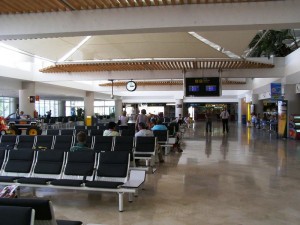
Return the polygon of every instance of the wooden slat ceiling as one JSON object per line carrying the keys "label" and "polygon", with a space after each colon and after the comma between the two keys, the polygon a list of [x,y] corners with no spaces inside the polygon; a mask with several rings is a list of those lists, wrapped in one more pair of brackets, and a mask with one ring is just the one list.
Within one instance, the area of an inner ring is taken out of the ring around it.
{"label": "wooden slat ceiling", "polygon": [[254,69],[273,68],[275,65],[246,60],[234,59],[214,59],[208,60],[203,59],[199,60],[189,60],[182,61],[178,60],[160,61],[155,61],[141,62],[137,61],[125,62],[103,62],[99,63],[79,64],[59,64],[44,68],[40,70],[40,72],[47,73],[53,73],[76,72],[86,72],[109,71],[139,71],[162,70],[182,70],[205,69]]}
{"label": "wooden slat ceiling", "polygon": [[[138,86],[182,86],[183,84],[183,80],[165,80],[163,81],[134,81],[136,82]],[[246,81],[234,81],[223,79],[222,80],[222,85],[231,85],[246,84]],[[115,81],[113,84],[113,86],[119,87],[125,87],[127,82],[128,81]],[[108,82],[106,83],[99,84],[99,86],[106,87],[110,87],[112,86],[112,82]]]}
{"label": "wooden slat ceiling", "polygon": [[25,1],[17,0],[0,0],[0,14],[12,14],[33,13],[56,12],[82,10],[105,9],[117,8],[136,7],[164,6],[173,5],[196,4],[204,4],[227,3],[236,3],[257,2],[276,1],[280,0],[23,0]]}

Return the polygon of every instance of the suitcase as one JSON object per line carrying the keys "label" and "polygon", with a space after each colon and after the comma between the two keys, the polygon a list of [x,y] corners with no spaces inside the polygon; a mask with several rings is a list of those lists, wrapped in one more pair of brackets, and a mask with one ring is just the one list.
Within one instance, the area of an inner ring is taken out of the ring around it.
{"label": "suitcase", "polygon": [[4,187],[0,193],[0,198],[16,198],[17,196],[17,191],[18,185],[12,185]]}

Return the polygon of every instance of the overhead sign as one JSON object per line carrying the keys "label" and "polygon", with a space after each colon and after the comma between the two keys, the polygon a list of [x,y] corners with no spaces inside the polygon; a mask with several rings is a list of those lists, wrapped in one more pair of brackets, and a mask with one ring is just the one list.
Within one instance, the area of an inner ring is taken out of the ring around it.
{"label": "overhead sign", "polygon": [[271,83],[271,99],[281,100],[282,98],[282,88],[281,83]]}
{"label": "overhead sign", "polygon": [[148,108],[150,106],[166,106],[166,103],[147,103]]}

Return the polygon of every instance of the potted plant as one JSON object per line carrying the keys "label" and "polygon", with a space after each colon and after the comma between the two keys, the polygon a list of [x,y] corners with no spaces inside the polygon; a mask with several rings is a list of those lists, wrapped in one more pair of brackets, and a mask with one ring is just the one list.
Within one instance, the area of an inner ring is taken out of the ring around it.
{"label": "potted plant", "polygon": [[269,58],[272,56],[280,57],[284,57],[286,56],[295,50],[299,47],[294,33],[294,30],[286,29],[284,30],[264,30],[258,33],[253,39],[248,46],[250,50],[247,56],[250,57],[260,57],[264,56]]}

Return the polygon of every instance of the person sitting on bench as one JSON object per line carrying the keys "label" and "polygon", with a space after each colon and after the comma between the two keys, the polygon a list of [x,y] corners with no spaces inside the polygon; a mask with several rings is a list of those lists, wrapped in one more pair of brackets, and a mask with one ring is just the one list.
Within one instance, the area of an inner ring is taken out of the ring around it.
{"label": "person sitting on bench", "polygon": [[70,150],[71,152],[78,151],[86,150],[86,149],[90,150],[91,149],[87,147],[86,142],[87,136],[85,132],[81,131],[80,132],[79,131],[77,135],[76,138],[77,136],[77,141],[78,141]]}

